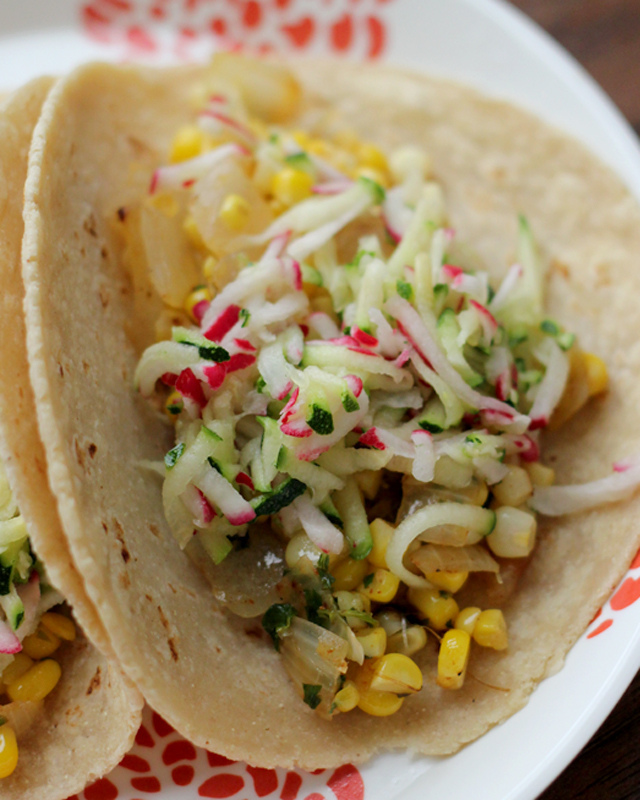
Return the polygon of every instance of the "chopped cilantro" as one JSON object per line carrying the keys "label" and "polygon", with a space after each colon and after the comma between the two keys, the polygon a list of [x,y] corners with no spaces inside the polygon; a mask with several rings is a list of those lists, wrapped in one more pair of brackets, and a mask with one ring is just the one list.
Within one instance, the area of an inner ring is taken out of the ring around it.
{"label": "chopped cilantro", "polygon": [[221,347],[213,345],[211,346],[198,346],[199,357],[219,363],[230,361],[230,356],[227,350]]}
{"label": "chopped cilantro", "polygon": [[241,327],[243,328],[247,326],[249,322],[251,314],[248,309],[242,308],[239,313],[239,318],[242,319],[242,323]]}
{"label": "chopped cilantro", "polygon": [[319,558],[317,564],[318,575],[323,586],[323,587],[330,591],[335,581],[335,577],[329,573],[329,558],[328,554],[322,554]]}
{"label": "chopped cilantro", "polygon": [[321,704],[321,699],[320,695],[321,689],[321,685],[313,684],[303,684],[304,701],[310,708],[315,710]]}
{"label": "chopped cilantro", "polygon": [[264,389],[266,386],[266,382],[262,376],[259,376],[255,384],[255,388],[258,393],[262,393]]}
{"label": "chopped cilantro", "polygon": [[551,320],[543,320],[540,325],[540,329],[544,332],[552,336],[557,336],[560,332],[559,326]]}
{"label": "chopped cilantro", "polygon": [[366,575],[363,580],[363,586],[368,589],[371,585],[374,579],[374,573],[369,573],[371,574]]}
{"label": "chopped cilantro", "polygon": [[185,448],[185,444],[181,442],[173,448],[167,452],[164,458],[164,462],[167,469],[173,468],[183,453]]}
{"label": "chopped cilantro", "polygon": [[281,633],[289,628],[293,619],[296,615],[295,607],[288,603],[278,603],[269,607],[262,617],[262,625],[264,629],[271,637],[276,650],[279,651],[280,647],[280,637]]}
{"label": "chopped cilantro", "polygon": [[402,280],[398,280],[396,284],[396,288],[398,293],[402,298],[406,300],[411,301],[413,294],[413,289],[410,283],[406,282]]}

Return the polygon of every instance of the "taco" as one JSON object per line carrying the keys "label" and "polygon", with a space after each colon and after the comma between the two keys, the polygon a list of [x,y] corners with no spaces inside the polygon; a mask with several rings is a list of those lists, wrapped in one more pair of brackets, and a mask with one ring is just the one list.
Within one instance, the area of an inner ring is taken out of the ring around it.
{"label": "taco", "polygon": [[76,617],[104,646],[108,640],[73,568],[59,522],[54,498],[47,485],[44,451],[38,435],[32,391],[29,383],[24,323],[22,313],[23,290],[20,266],[22,231],[22,198],[31,136],[52,81],[42,78],[22,88],[5,100],[0,110],[0,275],[3,324],[0,331],[0,363],[3,378],[0,393],[0,596],[0,795],[8,800],[37,797],[62,800],[113,768],[130,746],[140,722],[142,700],[132,685],[81,633],[63,603],[66,598],[73,606]]}
{"label": "taco", "polygon": [[[619,461],[637,450],[637,435],[628,424],[639,399],[633,314],[640,211],[618,179],[574,142],[523,112],[448,83],[380,67],[326,64],[295,65],[295,78],[281,66],[220,58],[212,67],[157,71],[92,65],[75,73],[54,88],[35,136],[26,191],[24,268],[31,377],[51,482],[71,555],[122,665],[153,707],[194,743],[260,766],[319,768],[365,759],[381,749],[403,747],[430,754],[451,754],[523,706],[537,683],[555,670],[638,550],[638,463]],[[530,506],[551,515],[583,510],[575,516],[536,520]],[[618,460],[618,472],[602,481],[602,465]],[[168,426],[162,407],[179,422]]]}

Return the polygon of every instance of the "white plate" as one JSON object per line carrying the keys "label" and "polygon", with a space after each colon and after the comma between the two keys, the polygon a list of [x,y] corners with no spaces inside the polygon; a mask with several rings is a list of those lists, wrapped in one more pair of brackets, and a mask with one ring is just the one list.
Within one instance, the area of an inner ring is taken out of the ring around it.
{"label": "white plate", "polygon": [[[580,139],[617,172],[640,200],[640,152],[632,132],[614,106],[582,69],[554,42],[510,6],[496,0],[261,0],[55,0],[23,0],[0,4],[0,89],[11,88],[41,73],[63,72],[90,58],[117,60],[144,59],[158,63],[178,59],[203,57],[211,47],[239,39],[254,47],[268,47],[362,59],[370,56],[459,79],[493,95],[520,103]],[[315,775],[249,769],[193,749],[148,710],[135,748],[113,775],[81,793],[82,800],[128,800],[153,795],[169,800],[204,797],[286,800],[422,800],[426,795],[454,800],[532,800],[549,784],[586,743],[619,699],[640,665],[640,583],[640,560],[568,656],[563,670],[540,685],[524,709],[452,758],[436,759],[397,754],[378,757],[359,770],[349,766]]]}

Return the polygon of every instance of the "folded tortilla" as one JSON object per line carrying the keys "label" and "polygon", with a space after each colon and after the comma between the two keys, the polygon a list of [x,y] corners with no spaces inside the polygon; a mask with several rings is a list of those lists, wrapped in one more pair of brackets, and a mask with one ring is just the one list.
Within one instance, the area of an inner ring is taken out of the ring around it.
{"label": "folded tortilla", "polygon": [[[15,92],[0,107],[0,363],[0,448],[11,486],[28,529],[33,547],[46,566],[50,580],[68,598],[77,619],[92,636],[92,641],[108,648],[108,638],[73,567],[59,521],[56,502],[47,484],[45,454],[38,434],[33,396],[28,377],[20,256],[23,230],[22,203],[31,135],[53,81],[44,77]],[[19,764],[12,776],[0,781],[0,796],[5,800],[63,800],[113,768],[130,747],[140,723],[142,700],[130,681],[81,634],[74,643],[64,643],[54,657],[62,663],[62,678],[27,733],[18,736]]]}
{"label": "folded tortilla", "polygon": [[[174,542],[163,516],[159,482],[138,466],[142,459],[159,459],[172,444],[172,432],[133,390],[133,374],[138,357],[125,332],[132,321],[132,292],[115,233],[117,209],[146,192],[152,170],[165,159],[173,133],[192,116],[191,86],[203,78],[203,68],[156,71],[95,65],[78,70],[53,90],[36,133],[26,191],[24,268],[31,375],[51,480],[71,555],[122,666],[148,700],[179,732],[200,745],[259,766],[319,768],[366,759],[380,750],[401,747],[435,755],[453,753],[522,707],[538,682],[556,669],[628,566],[640,543],[640,499],[541,524],[536,553],[505,613],[511,637],[508,652],[476,652],[464,688],[453,693],[435,685],[436,647],[430,646],[421,654],[426,686],[392,717],[381,719],[354,712],[325,722],[300,702],[271,643],[258,635],[259,622],[244,623],[217,605],[203,576]],[[635,306],[640,290],[640,209],[618,178],[574,141],[526,113],[453,84],[379,67],[323,63],[295,67],[304,92],[303,113],[295,124],[321,136],[347,127],[386,148],[412,142],[428,150],[446,195],[451,223],[488,264],[509,264],[515,249],[517,212],[526,214],[546,257],[553,258],[547,286],[549,314],[578,335],[581,346],[602,356],[610,370],[611,390],[547,440],[544,459],[556,469],[559,484],[600,478],[612,462],[640,449],[636,410],[640,402],[640,329]]]}

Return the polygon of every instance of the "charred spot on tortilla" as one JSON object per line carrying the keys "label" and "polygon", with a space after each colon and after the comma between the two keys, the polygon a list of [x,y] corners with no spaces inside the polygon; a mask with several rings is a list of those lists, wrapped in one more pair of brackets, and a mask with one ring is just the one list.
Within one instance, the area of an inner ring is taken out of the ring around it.
{"label": "charred spot on tortilla", "polygon": [[102,679],[101,667],[98,667],[93,677],[92,678],[88,688],[86,694],[89,695],[100,687]]}

